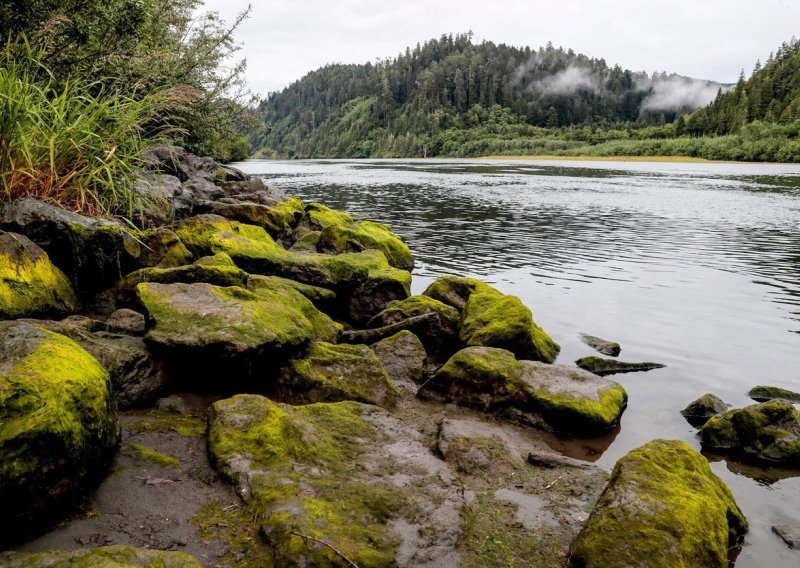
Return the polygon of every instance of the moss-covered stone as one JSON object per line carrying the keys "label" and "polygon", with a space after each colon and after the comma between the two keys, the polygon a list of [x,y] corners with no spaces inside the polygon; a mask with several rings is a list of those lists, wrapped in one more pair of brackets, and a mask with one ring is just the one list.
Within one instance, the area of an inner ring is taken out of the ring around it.
{"label": "moss-covered stone", "polygon": [[293,363],[277,381],[275,386],[277,395],[283,400],[295,404],[303,404],[321,402],[336,402],[349,400],[386,407],[393,407],[395,400],[395,394],[386,371],[372,350],[364,345],[338,345],[322,342],[313,343],[304,358]]}
{"label": "moss-covered stone", "polygon": [[47,254],[27,238],[17,234],[0,232],[0,319],[8,319],[46,315],[63,315],[74,311],[77,303],[71,284],[64,274],[52,264]]}
{"label": "moss-covered stone", "polygon": [[193,256],[174,232],[166,227],[143,231],[140,237],[142,245],[142,253],[138,260],[141,267],[172,268],[190,263],[194,260]]}
{"label": "moss-covered stone", "polygon": [[0,552],[0,564],[7,568],[54,568],[59,567],[68,568],[202,568],[200,562],[192,556],[183,553],[135,548],[130,546],[118,545],[67,551],[33,552]]}
{"label": "moss-covered stone", "polygon": [[409,330],[415,333],[422,342],[429,354],[450,354],[458,347],[458,336],[459,314],[454,308],[426,296],[412,296],[404,300],[390,303],[388,307],[369,320],[368,327],[375,328],[405,321],[418,316],[428,315],[430,316],[420,323],[410,324]]}
{"label": "moss-covered stone", "polygon": [[393,233],[388,225],[381,224],[370,221],[362,221],[358,223],[330,224],[321,230],[317,244],[317,249],[321,252],[337,254],[348,252],[358,252],[364,249],[375,249],[383,252],[391,266],[410,271],[414,266],[414,258],[409,248],[398,236]]}
{"label": "moss-covered stone", "polygon": [[347,301],[347,313],[349,320],[358,324],[363,324],[388,307],[391,302],[403,300],[409,298],[411,285],[411,273],[405,270],[393,268],[382,269],[369,271],[367,280],[354,290]]}
{"label": "moss-covered stone", "polygon": [[800,464],[800,413],[789,401],[778,399],[737,409],[733,409],[710,418],[700,431],[704,448],[727,452],[747,458],[769,463]]}
{"label": "moss-covered stone", "polygon": [[327,288],[306,284],[289,279],[276,276],[251,275],[248,281],[248,289],[255,291],[258,288],[276,286],[293,289],[299,292],[311,301],[318,309],[327,313],[333,310],[337,303],[337,297],[335,292]]}
{"label": "moss-covered stone", "polygon": [[177,466],[180,462],[180,458],[174,456],[170,456],[157,451],[142,444],[134,443],[129,446],[135,458],[141,461],[145,461],[156,464],[163,467],[172,467]]}
{"label": "moss-covered stone", "polygon": [[656,440],[630,452],[616,463],[610,481],[572,547],[570,561],[573,566],[589,568],[658,567],[692,568],[701,566],[723,568],[728,566],[728,549],[747,531],[747,522],[726,485],[713,474],[705,458],[685,443],[678,441]]}
{"label": "moss-covered stone", "polygon": [[303,283],[335,289],[352,290],[367,279],[369,271],[390,268],[384,254],[376,250],[336,255],[294,253],[281,248],[263,228],[230,221],[214,215],[202,215],[184,221],[176,228],[176,232],[189,249],[196,255],[205,255],[226,252],[239,267],[253,274],[274,275],[289,278]]}
{"label": "moss-covered stone", "polygon": [[311,231],[307,228],[302,226],[295,232],[293,243],[289,249],[293,252],[312,253],[317,252],[317,245],[321,232],[322,231]]}
{"label": "moss-covered stone", "polygon": [[711,393],[706,393],[688,405],[681,413],[689,423],[696,427],[699,427],[706,423],[711,417],[724,412],[728,409],[729,405]]}
{"label": "moss-covered stone", "polygon": [[518,358],[553,363],[557,357],[560,349],[559,345],[552,340],[547,333],[534,322],[531,312],[516,296],[505,295],[487,285],[485,290],[482,286],[470,295],[462,314],[460,333],[460,339],[466,346],[485,346],[506,349],[514,353]]}
{"label": "moss-covered stone", "polygon": [[305,212],[310,226],[320,230],[332,225],[348,225],[354,223],[353,218],[346,212],[334,210],[317,202],[311,202],[305,205]]}
{"label": "moss-covered stone", "polygon": [[23,532],[17,524],[26,525],[41,518],[44,513],[70,503],[83,488],[101,475],[119,437],[115,408],[112,402],[108,373],[91,355],[67,337],[24,323],[0,323],[0,502],[4,503],[0,517],[0,541],[23,537]]}
{"label": "moss-covered stone", "polygon": [[396,334],[382,340],[371,346],[381,364],[386,371],[393,384],[409,387],[416,391],[413,385],[421,383],[425,375],[427,356],[425,349],[418,337],[408,330],[404,330]]}
{"label": "moss-covered stone", "polygon": [[577,360],[575,363],[580,368],[601,376],[624,373],[637,372],[644,372],[665,367],[665,365],[651,362],[628,362],[594,356],[588,356]]}
{"label": "moss-covered stone", "polygon": [[436,398],[498,414],[503,417],[538,427],[561,432],[581,434],[598,433],[611,428],[617,424],[627,402],[627,395],[621,385],[569,366],[544,364],[531,361],[518,361],[510,351],[487,347],[468,347],[453,355],[431,380],[427,381],[420,390],[419,395],[426,398]]}
{"label": "moss-covered stone", "polygon": [[212,256],[203,257],[191,264],[172,268],[146,268],[135,271],[128,275],[121,281],[119,288],[123,291],[132,292],[139,283],[148,282],[167,284],[174,283],[195,283],[202,282],[218,286],[235,286],[246,287],[249,275],[238,267],[226,253],[219,253]]}
{"label": "moss-covered stone", "polygon": [[779,387],[769,386],[762,386],[753,387],[748,393],[748,396],[753,399],[760,402],[776,399],[783,399],[795,403],[800,402],[800,393]]}
{"label": "moss-covered stone", "polygon": [[205,201],[196,208],[196,212],[217,214],[231,220],[261,227],[274,237],[279,238],[290,235],[294,227],[303,216],[304,210],[302,201],[296,197],[292,197],[271,205],[255,202],[236,200],[227,200]]}
{"label": "moss-covered stone", "polygon": [[489,285],[478,279],[466,277],[460,277],[452,275],[446,275],[440,277],[430,285],[423,293],[423,295],[433,298],[455,308],[461,312],[465,308],[470,296],[477,290],[484,292],[493,289]]}
{"label": "moss-covered stone", "polygon": [[174,360],[178,358],[195,364],[210,363],[217,369],[222,362],[233,362],[255,369],[267,364],[273,364],[301,351],[314,336],[314,326],[303,314],[304,306],[299,306],[283,293],[257,294],[239,287],[218,287],[203,283],[191,284],[165,284],[143,283],[137,286],[138,296],[152,326],[144,338],[152,348]]}

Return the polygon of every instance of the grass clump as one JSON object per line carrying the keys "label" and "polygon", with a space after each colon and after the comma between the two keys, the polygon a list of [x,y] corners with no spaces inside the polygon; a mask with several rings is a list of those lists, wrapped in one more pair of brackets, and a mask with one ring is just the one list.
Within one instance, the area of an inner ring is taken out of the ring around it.
{"label": "grass clump", "polygon": [[146,461],[154,463],[163,467],[171,467],[176,466],[180,463],[180,459],[177,457],[166,455],[141,444],[135,443],[130,445],[134,453],[135,458],[140,461]]}

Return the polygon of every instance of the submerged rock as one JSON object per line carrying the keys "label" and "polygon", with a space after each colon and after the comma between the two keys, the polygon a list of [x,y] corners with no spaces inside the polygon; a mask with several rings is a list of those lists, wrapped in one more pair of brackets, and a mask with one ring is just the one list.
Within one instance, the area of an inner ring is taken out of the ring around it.
{"label": "submerged rock", "polygon": [[788,401],[778,399],[737,409],[733,409],[709,419],[700,431],[704,448],[736,454],[763,462],[795,465],[800,464],[800,412]]}
{"label": "submerged rock", "polygon": [[225,477],[231,480],[260,525],[260,534],[270,548],[276,566],[338,566],[344,562],[340,554],[359,566],[437,567],[458,565],[456,546],[460,532],[460,511],[464,498],[445,465],[429,453],[419,434],[377,407],[352,402],[320,403],[297,407],[280,405],[258,395],[240,395],[216,403],[210,408],[209,449],[213,461]]}
{"label": "submerged rock", "polygon": [[728,488],[711,470],[705,458],[682,441],[656,440],[630,452],[618,461],[608,484],[572,547],[570,559],[571,566],[591,568],[663,567],[715,567],[724,568],[728,566],[728,548],[736,543],[747,530],[747,522]]}
{"label": "submerged rock", "polygon": [[321,402],[355,401],[385,407],[393,407],[395,400],[395,393],[386,371],[374,353],[366,345],[338,345],[322,342],[313,343],[304,358],[293,363],[275,382],[274,392],[281,400],[294,404],[303,404]]}
{"label": "submerged rock", "polygon": [[772,531],[778,536],[792,549],[800,549],[800,525],[777,525],[772,527]]}
{"label": "submerged rock", "polygon": [[63,315],[73,312],[76,308],[76,298],[70,282],[62,272],[52,264],[47,254],[39,247],[24,236],[13,233],[0,233],[0,319],[8,319],[46,315]]}
{"label": "submerged rock", "polygon": [[530,361],[518,361],[510,351],[487,347],[468,347],[453,355],[434,377],[421,386],[418,396],[443,400],[497,414],[522,423],[554,431],[581,434],[598,433],[616,426],[626,405],[627,395],[624,389],[617,383],[565,365],[551,365]]}
{"label": "submerged rock", "polygon": [[239,287],[218,287],[203,283],[191,284],[167,284],[141,283],[137,287],[139,299],[152,325],[145,338],[149,345],[172,363],[183,362],[201,368],[208,364],[207,370],[220,369],[220,365],[234,364],[253,369],[280,362],[301,351],[314,336],[314,326],[303,314],[299,307],[284,295],[273,293],[267,295],[254,293]]}
{"label": "submerged rock", "polygon": [[369,320],[368,328],[378,328],[403,322],[427,314],[431,315],[420,323],[412,324],[409,330],[415,333],[419,337],[429,354],[451,354],[458,346],[459,314],[454,308],[426,296],[412,296],[404,300],[390,303],[388,307]]}
{"label": "submerged rock", "polygon": [[598,337],[584,334],[581,337],[582,342],[604,355],[616,357],[620,354],[621,350],[619,343],[602,339]]}
{"label": "submerged rock", "polygon": [[643,372],[666,367],[666,365],[650,362],[627,362],[592,356],[579,359],[574,363],[580,368],[601,376],[624,373],[635,372]]}
{"label": "submerged rock", "polygon": [[423,345],[417,336],[406,329],[396,334],[379,341],[371,346],[381,364],[386,371],[393,385],[407,387],[416,392],[416,384],[423,380],[426,367],[427,355]]}
{"label": "submerged rock", "polygon": [[692,426],[699,427],[706,423],[711,417],[725,412],[730,406],[713,394],[708,393],[703,395],[688,405],[681,413]]}
{"label": "submerged rock", "polygon": [[67,551],[31,552],[0,552],[0,564],[7,568],[53,568],[58,567],[119,568],[202,568],[200,562],[194,557],[184,553],[153,550],[132,547],[128,546],[117,545]]}
{"label": "submerged rock", "polygon": [[783,399],[795,403],[800,402],[800,393],[779,387],[767,386],[756,386],[747,393],[749,397],[759,402],[762,402],[775,399]]}
{"label": "submerged rock", "polygon": [[61,335],[29,324],[8,322],[0,325],[0,501],[3,505],[0,515],[0,542],[20,539],[31,523],[44,520],[52,521],[51,512],[68,505],[79,496],[80,492],[103,474],[119,438],[119,431],[111,394],[108,374],[98,361],[73,341]]}

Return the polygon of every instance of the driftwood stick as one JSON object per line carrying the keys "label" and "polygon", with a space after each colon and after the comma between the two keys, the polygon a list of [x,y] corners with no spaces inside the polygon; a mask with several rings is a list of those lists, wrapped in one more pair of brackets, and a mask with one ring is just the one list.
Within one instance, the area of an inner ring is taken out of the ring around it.
{"label": "driftwood stick", "polygon": [[527,460],[529,464],[550,469],[558,467],[567,467],[581,469],[591,469],[596,467],[588,463],[554,453],[539,451],[533,451],[529,453]]}
{"label": "driftwood stick", "polygon": [[436,313],[430,312],[416,316],[385,326],[377,328],[362,330],[343,331],[340,337],[340,342],[353,344],[357,343],[370,344],[395,334],[402,330],[409,329],[426,322],[431,319],[438,317]]}
{"label": "driftwood stick", "polygon": [[350,566],[353,568],[359,568],[355,563],[334,547],[328,543],[320,539],[319,539],[293,531],[291,534],[307,540],[310,540],[323,545],[327,547],[346,562]]}

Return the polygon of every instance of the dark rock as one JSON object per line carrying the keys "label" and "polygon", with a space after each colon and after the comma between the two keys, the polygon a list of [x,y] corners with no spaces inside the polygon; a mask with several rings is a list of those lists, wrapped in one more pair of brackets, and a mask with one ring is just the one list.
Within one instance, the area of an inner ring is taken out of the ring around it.
{"label": "dark rock", "polygon": [[651,362],[626,362],[592,356],[579,359],[575,362],[578,367],[598,375],[602,376],[614,374],[634,372],[643,372],[666,367],[665,365]]}
{"label": "dark rock", "polygon": [[63,315],[73,312],[76,308],[77,303],[72,286],[67,278],[57,267],[52,264],[47,254],[39,247],[22,235],[0,232],[0,319],[7,319],[48,315]]}
{"label": "dark rock", "polygon": [[131,309],[119,309],[112,313],[107,319],[105,323],[106,327],[109,331],[134,335],[142,335],[146,330],[146,321],[144,315]]}
{"label": "dark rock", "polygon": [[504,418],[552,431],[580,434],[596,434],[614,427],[618,422],[626,404],[627,394],[619,384],[575,368],[563,365],[551,365],[530,361],[518,361],[510,351],[486,347],[468,347],[453,355],[441,369],[421,387],[418,396],[456,403],[499,415]]}
{"label": "dark rock", "polygon": [[433,314],[431,318],[426,318],[418,324],[413,325],[408,329],[417,335],[424,345],[427,352],[431,354],[450,354],[458,347],[458,331],[460,318],[457,310],[436,300],[423,296],[413,296],[404,300],[392,303],[368,322],[368,328],[378,328],[411,320],[416,317],[427,314]]}
{"label": "dark rock", "polygon": [[731,406],[712,394],[708,393],[703,395],[688,405],[681,413],[692,426],[699,427],[705,424],[711,417],[725,412]]}
{"label": "dark rock", "polygon": [[581,340],[587,345],[604,355],[616,357],[620,354],[621,350],[619,343],[602,339],[598,337],[589,335],[582,335]]}
{"label": "dark rock", "polygon": [[364,324],[389,306],[392,302],[405,300],[410,297],[411,273],[400,269],[391,268],[380,270],[372,270],[368,273],[367,280],[352,292],[347,302],[347,314],[350,321],[356,324]]}
{"label": "dark rock", "polygon": [[287,368],[274,384],[274,392],[281,400],[293,404],[304,404],[320,402],[336,402],[350,400],[385,407],[393,407],[395,400],[395,394],[386,372],[377,357],[366,345],[338,345],[322,342],[313,343],[304,358],[297,361]]}
{"label": "dark rock", "polygon": [[712,450],[726,452],[762,462],[792,465],[800,464],[800,413],[789,401],[778,399],[737,409],[730,410],[709,419],[700,431],[703,447]]}
{"label": "dark rock", "polygon": [[760,402],[776,399],[782,399],[797,403],[800,402],[800,393],[779,387],[765,386],[756,386],[749,391],[748,396],[753,399]]}
{"label": "dark rock", "polygon": [[777,525],[772,527],[772,531],[777,535],[791,548],[800,550],[800,525]]}
{"label": "dark rock", "polygon": [[138,240],[120,224],[114,221],[85,217],[32,198],[22,198],[0,206],[0,229],[22,233],[47,252],[51,261],[69,277],[80,296],[89,297],[95,293],[108,287],[125,274],[138,267],[142,249]]}
{"label": "dark rock", "polygon": [[0,544],[20,540],[37,521],[53,522],[53,514],[72,504],[86,488],[104,474],[119,437],[119,429],[111,396],[108,374],[99,362],[72,340],[43,328],[20,322],[0,323],[0,453],[0,501],[3,505],[0,515]]}
{"label": "dark rock", "polygon": [[142,217],[142,224],[165,224],[176,218],[175,198],[183,193],[180,180],[175,176],[149,173],[145,173],[136,178],[133,185],[133,190],[135,197],[135,203],[136,215]]}
{"label": "dark rock", "polygon": [[142,248],[142,253],[139,259],[139,267],[147,267],[170,268],[189,264],[195,259],[172,230],[165,227],[145,231],[141,234]]}
{"label": "dark rock", "polygon": [[172,414],[187,415],[192,413],[192,409],[188,402],[182,397],[175,395],[171,395],[157,400],[155,405],[157,409],[172,413]]}
{"label": "dark rock", "polygon": [[426,368],[427,354],[420,340],[412,332],[405,330],[384,339],[371,346],[381,364],[386,371],[393,385],[405,387],[416,393],[416,385],[423,380]]}
{"label": "dark rock", "polygon": [[570,566],[585,568],[610,568],[683,566],[728,567],[728,548],[737,543],[749,526],[727,486],[711,470],[705,458],[682,441],[656,440],[630,452],[616,463],[608,484],[571,548]]}

